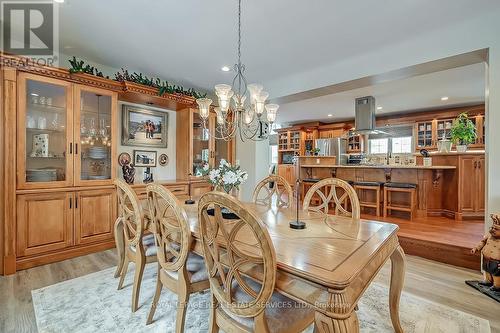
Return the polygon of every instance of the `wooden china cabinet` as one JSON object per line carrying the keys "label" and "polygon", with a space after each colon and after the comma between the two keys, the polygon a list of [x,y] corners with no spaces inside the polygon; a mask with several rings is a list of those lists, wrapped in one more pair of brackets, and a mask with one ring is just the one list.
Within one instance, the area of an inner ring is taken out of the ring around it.
{"label": "wooden china cabinet", "polygon": [[113,184],[116,172],[117,112],[117,92],[25,72],[17,72],[17,124],[9,124],[17,128],[15,144],[17,152],[16,167],[16,269],[25,268],[66,257],[81,251],[86,252],[86,247],[111,247],[113,243],[113,225],[116,218],[116,196]]}
{"label": "wooden china cabinet", "polygon": [[[208,164],[211,167],[217,167],[222,159],[224,159],[231,163],[235,163],[235,147],[234,140],[226,141],[221,139],[217,139],[209,134],[215,132],[216,122],[216,114],[212,112],[204,124],[198,109],[188,108],[177,112],[176,118],[177,127],[176,131],[177,141],[177,152],[176,169],[178,179],[187,179],[191,177],[200,177],[204,166]],[[199,186],[209,187],[209,184],[205,183]]]}

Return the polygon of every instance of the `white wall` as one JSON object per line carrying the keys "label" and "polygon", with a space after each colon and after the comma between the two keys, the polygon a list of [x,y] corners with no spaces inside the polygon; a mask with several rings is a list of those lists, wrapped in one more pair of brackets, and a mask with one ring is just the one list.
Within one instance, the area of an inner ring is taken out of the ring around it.
{"label": "white wall", "polygon": [[[130,103],[120,102],[118,106],[119,142],[117,147],[118,153],[127,152],[133,159],[133,150],[135,149],[152,150],[157,151],[157,157],[164,152],[169,158],[169,163],[165,166],[160,166],[157,160],[157,167],[153,168],[152,169],[154,180],[161,180],[176,179],[176,112],[159,108]],[[122,106],[125,105],[131,105],[164,112],[168,113],[168,125],[167,148],[140,147],[134,146],[124,146],[121,144],[122,132]],[[136,167],[135,181],[142,181],[144,168]],[[122,171],[119,165],[118,176],[122,178]]]}
{"label": "white wall", "polygon": [[236,162],[242,166],[242,170],[248,172],[248,178],[245,184],[242,185],[240,189],[241,199],[244,201],[250,201],[256,184],[262,179],[268,175],[269,163],[269,141],[267,140],[257,142],[249,140],[242,142],[239,138],[236,143]]}

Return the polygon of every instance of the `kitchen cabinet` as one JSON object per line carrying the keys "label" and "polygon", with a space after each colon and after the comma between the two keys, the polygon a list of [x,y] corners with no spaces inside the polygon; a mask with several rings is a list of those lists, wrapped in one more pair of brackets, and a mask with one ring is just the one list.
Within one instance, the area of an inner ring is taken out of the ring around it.
{"label": "kitchen cabinet", "polygon": [[484,155],[479,156],[471,155],[460,155],[458,163],[459,168],[458,195],[458,210],[461,217],[466,217],[483,216],[485,209],[485,159]]}
{"label": "kitchen cabinet", "polygon": [[73,245],[73,218],[74,210],[72,209],[74,200],[73,192],[55,192],[53,193],[43,193],[20,195],[17,196],[17,246],[16,255],[20,257],[34,255],[56,250],[64,249]]}
{"label": "kitchen cabinet", "polygon": [[417,122],[415,125],[415,136],[416,144],[415,146],[417,150],[435,148],[437,144],[435,143],[436,139],[434,133],[435,126],[433,121],[426,121],[424,122]]}
{"label": "kitchen cabinet", "polygon": [[319,138],[324,139],[335,138],[342,137],[344,134],[344,130],[341,128],[336,128],[338,129],[320,130],[319,133]]}
{"label": "kitchen cabinet", "polygon": [[227,141],[216,138],[209,133],[215,133],[216,123],[216,117],[215,113],[211,113],[207,120],[203,121],[198,110],[190,108],[179,111],[176,116],[177,130],[177,145],[176,162],[177,178],[182,179],[186,179],[191,176],[198,177],[202,175],[204,166],[208,164],[211,167],[217,167],[222,159],[226,159],[229,163],[234,163],[235,151],[234,139]]}
{"label": "kitchen cabinet", "polygon": [[[437,142],[443,138],[451,140],[451,128],[455,118],[446,118],[442,119],[426,120],[415,123],[414,133],[415,147],[416,151],[423,149],[433,150],[437,149]],[[477,138],[475,142],[468,145],[471,148],[476,148],[480,149],[484,148],[485,141],[484,130],[484,114],[478,114],[476,115],[471,115],[469,118],[474,124],[476,128]]]}
{"label": "kitchen cabinet", "polygon": [[116,193],[115,189],[103,189],[99,190],[76,191],[73,206],[75,213],[74,218],[75,244],[83,244],[109,240],[113,240],[113,226],[117,216]]}
{"label": "kitchen cabinet", "polygon": [[282,164],[278,165],[278,175],[286,179],[288,183],[292,186],[296,185],[295,184],[296,178],[295,166],[293,165],[285,164]]}
{"label": "kitchen cabinet", "polygon": [[278,151],[296,151],[301,152],[304,148],[304,142],[306,138],[305,132],[301,130],[292,130],[278,130]]}

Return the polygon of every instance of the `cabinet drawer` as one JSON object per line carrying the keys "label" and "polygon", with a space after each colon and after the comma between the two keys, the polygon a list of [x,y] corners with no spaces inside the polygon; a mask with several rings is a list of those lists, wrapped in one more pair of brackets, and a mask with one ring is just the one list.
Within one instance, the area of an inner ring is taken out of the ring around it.
{"label": "cabinet drawer", "polygon": [[44,193],[17,195],[17,257],[28,256],[61,249],[72,246],[73,242],[73,211],[72,207],[74,202],[73,192],[56,192],[52,193]]}
{"label": "cabinet drawer", "polygon": [[175,195],[178,196],[187,195],[188,193],[188,185],[165,185],[165,187]]}

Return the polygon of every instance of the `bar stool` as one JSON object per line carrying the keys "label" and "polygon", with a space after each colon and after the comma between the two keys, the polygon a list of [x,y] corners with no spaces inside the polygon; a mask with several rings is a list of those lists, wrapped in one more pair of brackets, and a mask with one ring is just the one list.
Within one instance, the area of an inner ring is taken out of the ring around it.
{"label": "bar stool", "polygon": [[[381,200],[381,187],[384,183],[383,182],[369,181],[356,181],[358,182],[353,182],[353,186],[357,193],[360,200],[360,206],[361,208],[365,207],[374,208],[376,209],[376,216],[378,217],[380,216]],[[366,201],[360,194],[365,191],[375,191],[375,201]]]}
{"label": "bar stool", "polygon": [[[413,216],[414,210],[416,203],[416,192],[417,184],[409,183],[401,183],[389,182],[384,184],[384,217],[387,217],[387,212],[393,210],[397,211],[410,212],[410,220],[413,220]],[[410,206],[400,205],[393,205],[391,195],[393,192],[400,193],[408,193],[410,196]]]}

